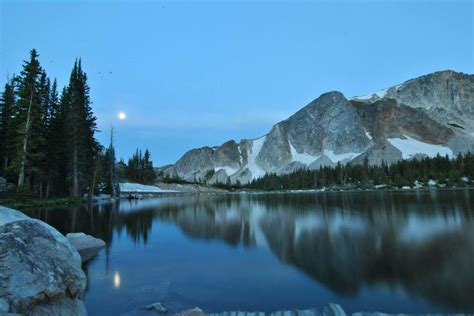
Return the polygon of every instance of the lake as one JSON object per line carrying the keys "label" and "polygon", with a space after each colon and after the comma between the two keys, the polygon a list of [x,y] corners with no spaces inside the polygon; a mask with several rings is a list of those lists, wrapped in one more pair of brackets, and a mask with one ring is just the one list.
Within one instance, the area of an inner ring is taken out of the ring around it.
{"label": "lake", "polygon": [[29,211],[28,215],[44,220],[63,233],[84,232],[105,240],[108,246],[96,257],[84,265],[88,280],[85,302],[89,315],[154,315],[141,307],[160,301],[173,312],[198,306],[208,313],[233,310],[268,311],[287,309],[321,308],[329,302],[339,303],[347,312],[364,311],[380,311],[390,313],[474,312],[474,190],[460,189],[395,192],[340,192],[285,194],[243,194],[176,196],[133,201],[124,200],[111,204]]}

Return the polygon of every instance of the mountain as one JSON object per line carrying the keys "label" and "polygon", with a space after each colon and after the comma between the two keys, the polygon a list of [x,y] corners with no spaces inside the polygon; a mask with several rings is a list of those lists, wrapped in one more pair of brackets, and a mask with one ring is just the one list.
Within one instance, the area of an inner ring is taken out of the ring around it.
{"label": "mountain", "polygon": [[401,159],[409,159],[426,156],[434,157],[438,154],[452,156],[469,151],[474,152],[474,75],[465,74],[452,71],[440,71],[413,79],[381,91],[348,99],[340,92],[336,91],[325,93],[285,120],[274,125],[268,134],[256,139],[245,139],[238,143],[232,140],[216,147],[205,147],[191,150],[186,153],[174,164],[159,169],[163,174],[172,177],[178,177],[186,180],[211,183],[231,181],[245,183],[269,173],[285,174],[300,168],[314,169],[323,166],[334,166],[338,163],[362,163],[366,158],[370,164],[392,163]]}

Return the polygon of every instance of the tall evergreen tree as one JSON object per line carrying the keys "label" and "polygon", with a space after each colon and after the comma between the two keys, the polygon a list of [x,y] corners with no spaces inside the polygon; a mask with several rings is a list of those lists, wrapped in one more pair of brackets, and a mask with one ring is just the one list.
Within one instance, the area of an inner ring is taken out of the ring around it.
{"label": "tall evergreen tree", "polygon": [[64,107],[66,102],[67,102],[64,89],[61,98],[58,97],[57,82],[55,79],[50,90],[49,107],[49,113],[46,139],[47,137],[47,177],[46,196],[48,196],[52,193],[56,195],[63,196],[67,195],[66,185],[67,169],[67,161],[65,147],[66,141],[64,137],[65,125],[65,114]]}
{"label": "tall evergreen tree", "polygon": [[116,180],[115,163],[116,163],[115,150],[113,142],[113,128],[111,128],[111,135],[109,147],[105,151],[103,159],[104,189],[104,193],[109,194],[113,196],[115,195],[115,184]]}
{"label": "tall evergreen tree", "polygon": [[154,171],[153,164],[151,160],[151,155],[148,149],[146,149],[143,158],[142,180],[142,182],[147,183],[152,183],[154,180],[156,176]]}
{"label": "tall evergreen tree", "polygon": [[14,140],[16,151],[13,163],[13,168],[18,171],[18,186],[25,185],[27,177],[30,177],[30,185],[33,186],[41,172],[41,168],[45,157],[44,151],[45,147],[43,113],[41,92],[42,88],[41,78],[43,71],[38,60],[38,53],[33,49],[30,53],[30,60],[24,62],[23,69],[19,77],[17,77],[17,95],[15,123],[16,129],[16,139]]}
{"label": "tall evergreen tree", "polygon": [[6,176],[7,169],[12,156],[11,149],[12,145],[13,127],[11,123],[12,111],[14,110],[15,102],[14,84],[14,80],[10,80],[5,86],[4,91],[0,100],[0,175]]}
{"label": "tall evergreen tree", "polygon": [[97,156],[99,152],[99,147],[97,142],[94,137],[96,129],[96,119],[92,112],[89,95],[89,88],[87,84],[87,76],[82,70],[80,59],[75,62],[70,78],[69,84],[66,89],[64,97],[66,149],[69,163],[68,166],[68,174],[70,181],[70,191],[72,196],[77,197],[81,196],[92,183],[93,179],[95,165],[94,160]]}

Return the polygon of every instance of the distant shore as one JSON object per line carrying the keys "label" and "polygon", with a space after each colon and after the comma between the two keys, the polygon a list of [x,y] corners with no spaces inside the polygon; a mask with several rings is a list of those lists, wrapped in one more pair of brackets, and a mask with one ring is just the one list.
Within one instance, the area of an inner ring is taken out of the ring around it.
{"label": "distant shore", "polygon": [[[233,195],[288,194],[342,193],[382,192],[413,192],[461,190],[474,190],[474,186],[454,187],[430,187],[396,188],[336,188],[314,189],[275,190],[248,190],[244,189],[232,190],[227,190],[205,185],[189,184],[186,185],[178,184],[181,191],[177,191],[172,194],[164,194],[142,193],[141,199],[164,197],[168,197],[172,196],[176,197],[192,195]],[[68,207],[74,205],[79,205],[88,201],[81,198],[39,198],[17,199],[8,197],[6,198],[0,198],[0,205],[11,208],[25,210],[37,208]],[[103,203],[103,200],[93,200],[93,203]],[[110,203],[114,203],[114,199],[107,199]],[[162,187],[161,183],[156,186]]]}

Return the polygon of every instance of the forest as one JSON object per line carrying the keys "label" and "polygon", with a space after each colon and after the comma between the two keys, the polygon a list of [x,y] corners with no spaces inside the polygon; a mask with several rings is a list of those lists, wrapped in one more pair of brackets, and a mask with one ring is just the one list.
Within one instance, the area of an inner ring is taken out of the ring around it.
{"label": "forest", "polygon": [[263,190],[288,190],[334,188],[350,189],[355,188],[395,188],[429,186],[451,187],[468,185],[474,178],[474,155],[470,153],[457,155],[453,160],[447,156],[426,157],[421,159],[401,160],[393,164],[369,165],[366,159],[363,164],[338,164],[334,167],[324,167],[314,170],[301,169],[285,175],[268,174],[244,186],[245,188]]}
{"label": "forest", "polygon": [[[11,76],[5,86],[0,101],[0,176],[6,178],[8,182],[15,184],[17,191],[25,192],[39,198],[58,197],[79,197],[101,193],[113,194],[116,182],[118,181],[115,152],[112,137],[109,145],[105,147],[98,142],[95,136],[98,131],[90,97],[90,89],[87,82],[87,76],[82,67],[81,58],[74,61],[69,81],[60,91],[56,79],[51,80],[40,63],[38,51],[32,49],[28,60],[24,61],[20,74]],[[130,159],[131,166],[122,162],[134,180],[152,181],[149,169],[153,170],[150,151],[146,150],[145,157],[141,158],[141,152]]]}

